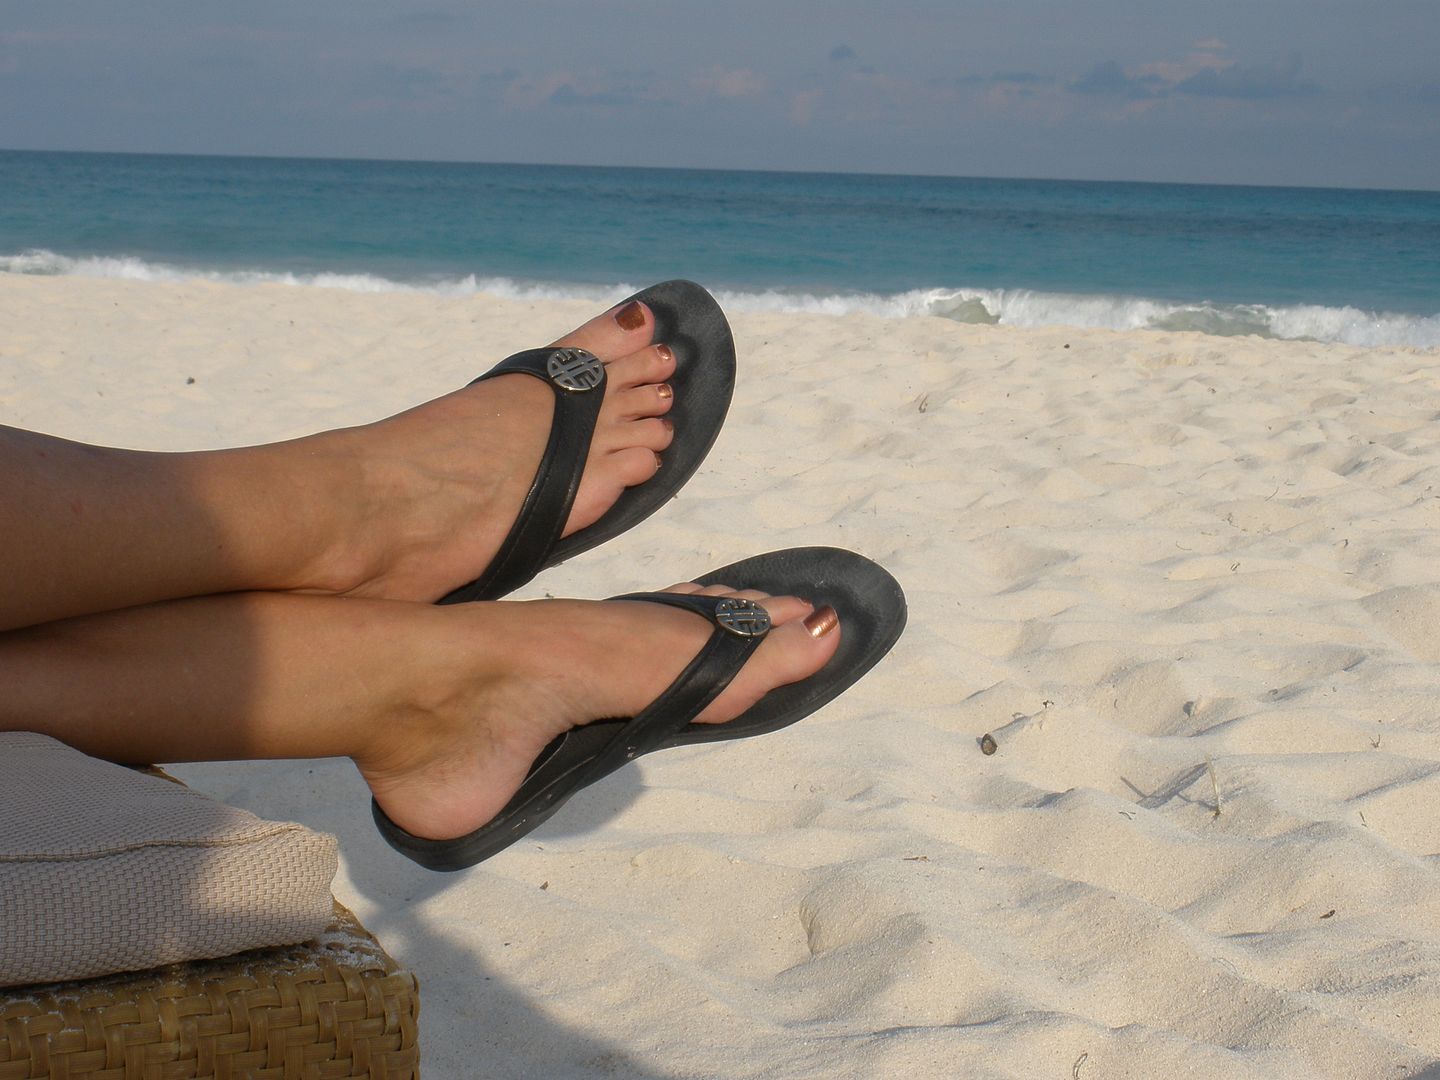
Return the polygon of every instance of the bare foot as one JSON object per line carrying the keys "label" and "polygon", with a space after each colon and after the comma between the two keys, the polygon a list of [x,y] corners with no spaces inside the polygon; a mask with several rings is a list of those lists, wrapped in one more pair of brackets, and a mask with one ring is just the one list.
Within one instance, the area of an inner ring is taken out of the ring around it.
{"label": "bare foot", "polygon": [[[445,609],[452,670],[469,672],[406,723],[383,726],[373,744],[354,757],[380,805],[395,823],[415,836],[440,839],[464,835],[493,818],[517,791],[537,757],[559,733],[593,720],[635,715],[657,698],[701,649],[713,627],[694,613],[652,603],[547,600],[474,604]],[[701,723],[721,723],[736,718],[773,688],[812,676],[833,655],[841,635],[833,608],[816,609],[802,599],[686,584],[672,590],[759,600],[772,617],[773,629],[733,681],[696,720]]]}
{"label": "bare foot", "polygon": [[[491,819],[515,794],[533,763],[555,736],[592,720],[636,715],[662,693],[698,653],[714,630],[708,618],[663,604],[619,601],[499,601],[444,606],[252,591],[170,601],[53,622],[0,634],[0,729],[43,732],[88,753],[120,762],[352,757],[392,821],[418,837],[447,838],[466,834]],[[842,636],[834,611],[794,597],[690,584],[674,591],[753,599],[768,610],[774,626],[730,684],[696,720],[718,724],[737,717],[773,688],[809,677],[833,656]]]}
{"label": "bare foot", "polygon": [[[548,439],[553,406],[553,390],[533,377],[517,374],[486,380],[377,423],[303,439],[312,460],[332,463],[347,472],[348,527],[335,531],[342,541],[323,555],[308,587],[316,591],[379,598],[432,601],[482,574],[503,542],[529,489]],[[674,356],[663,343],[652,343],[653,314],[638,300],[599,316],[553,344],[588,349],[607,364],[606,390],[579,488],[563,536],[596,522],[626,489],[654,477],[674,428],[664,416],[674,401],[666,380],[675,370]]]}

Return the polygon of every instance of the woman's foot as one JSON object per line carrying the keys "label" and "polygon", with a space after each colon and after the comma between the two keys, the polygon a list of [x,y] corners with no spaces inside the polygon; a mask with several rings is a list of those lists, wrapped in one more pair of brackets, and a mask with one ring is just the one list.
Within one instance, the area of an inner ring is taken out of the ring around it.
{"label": "woman's foot", "polygon": [[[8,585],[0,591],[0,630],[186,597],[253,591],[322,593],[431,602],[481,575],[510,531],[542,459],[554,410],[552,389],[528,374],[492,378],[381,422],[269,445],[215,451],[156,453],[93,446],[0,426],[0,563],[7,567]],[[676,360],[663,343],[652,342],[656,316],[643,303],[633,302],[593,319],[559,343],[588,349],[608,364],[609,378],[566,534],[598,520],[626,488],[653,477],[674,432],[664,415],[674,404],[668,384]]]}
{"label": "woman's foot", "polygon": [[[412,723],[381,728],[374,743],[353,756],[382,808],[394,823],[414,836],[442,840],[467,834],[490,820],[509,802],[546,746],[562,732],[594,720],[636,715],[659,696],[702,648],[714,627],[693,613],[654,603],[563,601],[464,605],[454,610],[456,623],[469,621],[471,630],[448,635],[456,650],[450,663],[470,676],[457,679],[422,713],[411,713]],[[833,608],[816,609],[800,598],[685,584],[673,591],[759,600],[772,617],[773,629],[731,683],[695,720],[700,723],[722,723],[740,715],[773,688],[810,677],[833,655],[841,635]]]}
{"label": "woman's foot", "polygon": [[[593,720],[636,714],[658,697],[706,643],[713,626],[695,613],[655,603],[559,600],[475,603],[446,606],[273,593],[244,593],[173,601],[65,620],[0,634],[0,729],[42,732],[91,754],[121,763],[350,756],[393,821],[415,835],[442,839],[464,834],[485,823],[511,799],[538,755],[558,733]],[[734,718],[774,687],[809,677],[832,656],[842,636],[834,611],[793,598],[682,584],[676,590],[758,599],[771,615],[773,628],[731,684],[697,719],[716,724]]]}
{"label": "woman's foot", "polygon": [[[483,381],[375,424],[315,436],[287,448],[302,451],[309,462],[345,473],[343,518],[300,588],[363,597],[432,601],[482,573],[506,538],[533,480],[548,439],[553,406],[553,390],[532,376],[514,374]],[[553,344],[586,349],[607,364],[606,388],[579,488],[563,532],[566,536],[600,519],[625,489],[653,478],[673,437],[673,425],[665,417],[674,400],[667,380],[675,370],[675,358],[663,342],[651,342],[655,319],[644,303],[633,301],[592,320]]]}

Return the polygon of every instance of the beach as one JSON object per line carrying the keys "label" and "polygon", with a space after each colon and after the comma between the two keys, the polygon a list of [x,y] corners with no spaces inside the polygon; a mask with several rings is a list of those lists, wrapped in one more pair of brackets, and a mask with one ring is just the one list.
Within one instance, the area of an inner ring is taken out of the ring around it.
{"label": "beach", "polygon": [[[1179,332],[974,325],[940,318],[734,312],[740,376],[728,423],[705,465],[670,506],[623,537],[546,573],[517,595],[598,597],[672,584],[759,551],[816,543],[852,548],[888,567],[909,597],[909,628],[891,655],[846,695],[800,725],[758,740],[657,753],[576,797],[553,821],[491,861],[456,875],[429,874],[390,850],[373,829],[365,786],[348,761],[181,765],[173,771],[192,786],[267,818],[295,820],[340,837],[338,895],[422,981],[422,1061],[430,1078],[1209,1077],[1277,1080],[1440,1076],[1440,348],[1357,346]],[[236,446],[373,420],[459,387],[509,353],[545,343],[596,312],[586,301],[0,273],[0,422],[86,441],[163,451]]]}

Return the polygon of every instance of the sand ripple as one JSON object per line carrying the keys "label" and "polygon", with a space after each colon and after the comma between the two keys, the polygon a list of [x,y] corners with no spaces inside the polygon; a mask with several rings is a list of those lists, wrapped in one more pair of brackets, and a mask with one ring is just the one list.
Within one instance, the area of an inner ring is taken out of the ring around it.
{"label": "sand ripple", "polygon": [[[748,315],[736,319],[744,375],[731,421],[706,469],[658,520],[546,577],[533,590],[594,596],[669,581],[756,550],[808,542],[851,546],[888,564],[911,596],[911,630],[888,662],[848,696],[802,726],[756,743],[676,751],[582,795],[565,817],[483,869],[455,878],[418,880],[370,835],[359,786],[341,769],[307,787],[294,765],[207,768],[190,774],[260,813],[291,814],[341,832],[346,865],[341,891],[423,976],[430,1075],[580,1077],[1049,1077],[1404,1078],[1440,1069],[1440,354],[1188,335],[1004,329],[931,320]],[[0,279],[0,419],[82,437],[166,448],[264,439],[379,415],[462,382],[494,358],[581,319],[581,306],[289,289]]]}

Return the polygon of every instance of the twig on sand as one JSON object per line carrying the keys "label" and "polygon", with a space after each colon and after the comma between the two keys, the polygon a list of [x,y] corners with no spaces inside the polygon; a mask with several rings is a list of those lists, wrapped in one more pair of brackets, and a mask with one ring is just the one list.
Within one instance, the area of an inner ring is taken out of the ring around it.
{"label": "twig on sand", "polygon": [[1222,809],[1221,802],[1221,798],[1217,774],[1212,759],[1207,756],[1206,761],[1206,765],[1207,771],[1212,783],[1212,787],[1214,798],[1213,816],[1217,818],[1221,815]]}
{"label": "twig on sand", "polygon": [[1080,1056],[1077,1058],[1072,1067],[1072,1080],[1079,1080],[1081,1068],[1088,1058],[1088,1052],[1082,1052]]}

